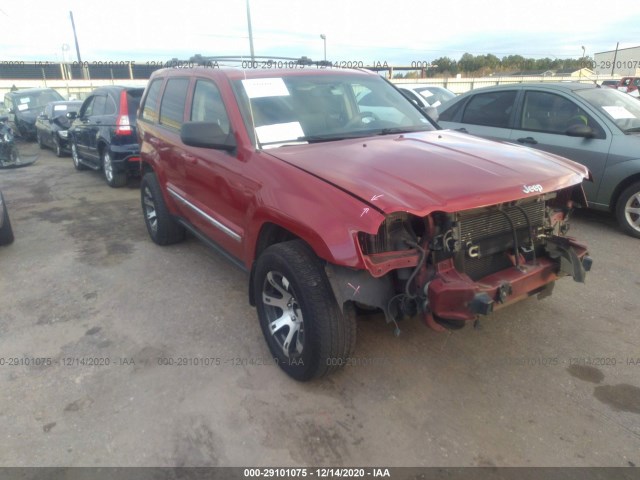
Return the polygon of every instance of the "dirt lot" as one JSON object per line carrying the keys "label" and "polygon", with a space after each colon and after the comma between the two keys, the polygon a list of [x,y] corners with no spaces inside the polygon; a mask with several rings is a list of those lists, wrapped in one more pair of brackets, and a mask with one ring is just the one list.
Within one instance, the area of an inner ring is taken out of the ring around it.
{"label": "dirt lot", "polygon": [[448,334],[435,333],[416,320],[403,321],[399,338],[378,316],[360,319],[355,362],[330,378],[306,384],[293,382],[268,361],[268,351],[247,296],[247,277],[192,237],[180,245],[161,249],[148,239],[140,211],[138,185],[134,180],[124,189],[110,189],[98,172],[76,172],[69,158],[59,159],[31,144],[21,146],[23,154],[41,154],[36,164],[20,169],[0,171],[0,187],[7,200],[17,241],[0,253],[0,466],[247,466],[268,465],[291,466],[619,466],[640,465],[640,241],[621,234],[609,216],[583,212],[573,221],[572,233],[589,244],[595,265],[584,286],[567,279],[558,283],[553,296],[544,300],[529,299],[484,320],[480,329],[468,328]]}

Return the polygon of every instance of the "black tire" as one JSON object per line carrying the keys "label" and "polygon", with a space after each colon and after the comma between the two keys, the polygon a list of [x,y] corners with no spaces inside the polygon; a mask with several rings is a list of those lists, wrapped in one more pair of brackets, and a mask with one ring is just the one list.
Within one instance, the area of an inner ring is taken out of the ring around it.
{"label": "black tire", "polygon": [[[332,373],[346,364],[355,347],[356,335],[356,322],[355,309],[350,302],[345,304],[344,313],[339,308],[321,262],[310,248],[299,239],[273,245],[265,250],[257,260],[253,282],[254,298],[262,331],[271,353],[281,369],[297,381],[306,381]],[[279,328],[276,324],[279,320],[284,320]]]}
{"label": "black tire", "polygon": [[127,181],[127,177],[126,173],[120,172],[116,172],[114,168],[109,150],[105,147],[102,152],[101,157],[101,161],[105,179],[108,185],[113,188],[118,188],[126,185]]}
{"label": "black tire", "polygon": [[73,162],[75,169],[79,171],[84,170],[86,169],[86,165],[82,164],[78,153],[76,143],[73,141],[71,141],[71,154]]}
{"label": "black tire", "polygon": [[0,229],[0,245],[7,245],[13,243],[14,239],[14,235],[8,214],[7,208],[1,193],[0,194],[0,207],[2,211],[0,213],[3,217],[2,226]]}
{"label": "black tire", "polygon": [[36,140],[40,149],[43,150],[45,149],[45,145],[42,140],[42,138],[39,131],[36,131]]}
{"label": "black tire", "polygon": [[618,222],[625,233],[636,238],[640,238],[640,182],[636,182],[627,187],[619,196],[616,205],[616,215]]}
{"label": "black tire", "polygon": [[62,148],[60,144],[60,140],[56,137],[58,136],[54,136],[54,151],[57,157],[59,158],[63,157],[63,152]]}
{"label": "black tire", "polygon": [[141,203],[146,227],[149,234],[154,243],[164,246],[179,242],[183,240],[185,236],[185,230],[183,226],[178,223],[170,213],[163,198],[160,186],[155,173],[146,173],[143,177],[140,185],[141,197]]}

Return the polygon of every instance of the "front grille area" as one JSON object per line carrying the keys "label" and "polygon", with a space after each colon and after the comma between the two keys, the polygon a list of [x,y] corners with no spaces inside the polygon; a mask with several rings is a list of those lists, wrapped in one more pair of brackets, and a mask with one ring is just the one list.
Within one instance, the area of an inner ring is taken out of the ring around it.
{"label": "front grille area", "polygon": [[[511,233],[512,229],[507,219],[503,214],[498,211],[498,207],[492,207],[483,212],[477,212],[473,213],[461,212],[459,215],[460,237],[463,246],[468,242],[474,243],[482,239],[493,237],[506,233]],[[517,230],[527,229],[527,222],[525,217],[520,209],[524,210],[529,218],[532,227],[542,226],[544,222],[545,204],[542,200],[520,205],[520,208],[513,206],[501,208],[510,218]]]}
{"label": "front grille area", "polygon": [[[497,207],[490,207],[481,211],[469,212],[462,212],[458,215],[460,240],[461,249],[455,259],[456,267],[474,280],[502,270],[512,265],[506,254],[507,251],[513,249],[513,234],[511,225],[503,213],[499,212]],[[502,211],[508,215],[516,230],[519,246],[530,246],[527,220],[522,211],[526,212],[533,230],[544,225],[545,207],[545,201],[534,201],[517,207],[513,206],[502,207]],[[478,258],[469,256],[469,249],[472,245],[477,247]]]}

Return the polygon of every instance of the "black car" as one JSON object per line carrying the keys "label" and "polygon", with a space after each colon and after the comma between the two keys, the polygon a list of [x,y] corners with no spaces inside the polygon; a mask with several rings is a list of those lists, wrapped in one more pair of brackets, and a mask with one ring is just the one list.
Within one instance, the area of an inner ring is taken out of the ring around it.
{"label": "black car", "polygon": [[119,86],[108,86],[95,89],[82,105],[77,115],[72,113],[67,115],[73,122],[69,130],[69,138],[74,165],[78,171],[87,167],[96,170],[103,170],[107,183],[112,187],[120,187],[126,184],[128,174],[139,174],[139,146],[136,134],[136,115],[144,88]]}
{"label": "black car", "polygon": [[13,232],[9,218],[7,208],[1,191],[0,193],[0,245],[6,245],[11,244],[14,240],[14,236]]}
{"label": "black car", "polygon": [[4,105],[9,117],[9,124],[18,135],[27,140],[32,140],[36,139],[36,129],[35,125],[37,117],[41,114],[48,103],[55,101],[63,101],[64,99],[56,90],[48,88],[45,89],[38,88],[34,89],[26,89],[9,92],[4,95]]}
{"label": "black car", "polygon": [[77,113],[83,103],[80,101],[59,101],[49,103],[45,108],[44,112],[37,117],[36,124],[36,133],[37,141],[41,149],[48,147],[53,149],[58,157],[62,156],[64,152],[69,152],[70,148],[68,142],[68,130],[71,124],[71,120],[67,117],[67,113],[73,112]]}

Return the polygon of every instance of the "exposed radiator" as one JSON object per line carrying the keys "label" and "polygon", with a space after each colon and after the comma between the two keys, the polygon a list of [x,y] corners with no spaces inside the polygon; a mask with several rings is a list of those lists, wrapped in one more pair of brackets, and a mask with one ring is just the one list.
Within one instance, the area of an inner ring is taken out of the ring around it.
{"label": "exposed radiator", "polygon": [[[490,207],[481,211],[469,212],[462,212],[458,214],[461,250],[456,258],[456,267],[475,280],[504,269],[512,265],[505,252],[513,247],[513,233],[511,225],[503,213],[499,212],[497,207]],[[503,207],[502,211],[508,215],[516,230],[519,246],[530,246],[527,220],[522,211],[528,216],[531,227],[535,229],[544,225],[545,201],[535,201],[515,207]],[[476,246],[477,257],[471,257],[468,252],[468,245]]]}

